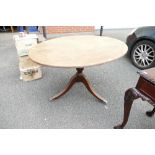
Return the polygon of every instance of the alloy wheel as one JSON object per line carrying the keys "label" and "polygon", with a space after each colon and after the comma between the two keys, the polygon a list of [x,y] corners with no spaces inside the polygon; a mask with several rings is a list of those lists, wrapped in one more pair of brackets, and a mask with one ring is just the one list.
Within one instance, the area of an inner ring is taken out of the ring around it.
{"label": "alloy wheel", "polygon": [[150,45],[146,44],[142,44],[138,46],[137,46],[134,51],[133,54],[133,58],[135,63],[140,67],[145,67],[149,66],[154,62],[155,56],[155,52],[154,50]]}

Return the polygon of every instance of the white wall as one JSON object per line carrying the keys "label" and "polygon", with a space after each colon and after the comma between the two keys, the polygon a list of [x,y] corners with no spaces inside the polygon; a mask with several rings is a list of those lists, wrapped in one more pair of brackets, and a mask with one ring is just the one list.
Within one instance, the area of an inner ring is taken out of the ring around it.
{"label": "white wall", "polygon": [[[15,5],[18,4],[17,0],[11,1],[5,0],[0,10],[0,25],[36,25],[40,26],[45,25],[43,26],[62,25],[67,26],[80,25],[78,26],[85,25],[95,25],[97,29],[102,25],[106,28],[131,28],[140,26],[155,25],[155,0],[54,0],[50,5],[51,0],[43,0],[36,2],[37,1],[28,0],[24,3],[24,7],[21,5]],[[5,16],[4,14],[5,11]]]}
{"label": "white wall", "polygon": [[[153,0],[110,0],[106,1],[103,1],[102,5],[98,7],[97,11],[95,14],[96,17],[100,12],[100,15],[98,19],[96,19],[96,28],[99,28],[101,24],[102,26],[103,24],[104,28],[130,28],[142,26],[155,26],[155,1]],[[96,0],[98,3],[99,5],[100,0]],[[102,12],[100,11],[98,11],[98,10],[102,10]],[[99,22],[100,20],[100,24],[98,24]]]}

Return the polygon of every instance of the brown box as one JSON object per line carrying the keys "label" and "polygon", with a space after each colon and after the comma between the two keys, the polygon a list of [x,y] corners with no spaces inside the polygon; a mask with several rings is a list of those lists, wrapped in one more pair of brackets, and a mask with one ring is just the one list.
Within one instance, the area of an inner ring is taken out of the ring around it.
{"label": "brown box", "polygon": [[20,79],[24,81],[30,81],[42,78],[42,74],[41,67],[40,65],[32,61],[28,56],[23,56],[25,57],[19,57],[19,65],[20,75]]}

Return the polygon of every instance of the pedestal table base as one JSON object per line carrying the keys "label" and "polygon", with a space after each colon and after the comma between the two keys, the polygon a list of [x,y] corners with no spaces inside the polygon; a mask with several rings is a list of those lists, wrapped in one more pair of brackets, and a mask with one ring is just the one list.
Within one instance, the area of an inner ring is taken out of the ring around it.
{"label": "pedestal table base", "polygon": [[92,87],[90,83],[86,78],[84,74],[82,73],[84,69],[85,68],[76,68],[77,72],[70,80],[69,82],[63,90],[59,93],[53,97],[50,98],[50,100],[54,100],[57,99],[67,93],[76,82],[82,82],[91,94],[95,97],[100,101],[106,104],[107,102],[107,101],[95,92]]}

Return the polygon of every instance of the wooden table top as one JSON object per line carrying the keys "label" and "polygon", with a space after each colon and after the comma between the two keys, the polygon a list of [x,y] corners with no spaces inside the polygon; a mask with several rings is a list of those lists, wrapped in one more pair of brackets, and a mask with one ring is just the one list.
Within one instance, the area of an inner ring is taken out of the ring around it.
{"label": "wooden table top", "polygon": [[151,68],[145,70],[141,70],[137,72],[141,75],[139,76],[141,76],[149,81],[153,84],[155,85],[155,67]]}
{"label": "wooden table top", "polygon": [[126,53],[128,48],[127,47],[125,43],[119,40],[112,38],[108,37],[104,37],[89,35],[80,35],[75,36],[70,36],[53,39],[43,42],[33,47],[29,50],[29,57],[34,61],[40,64],[55,67],[73,67],[78,68],[96,65],[102,64],[113,60],[118,58],[122,56]]}

